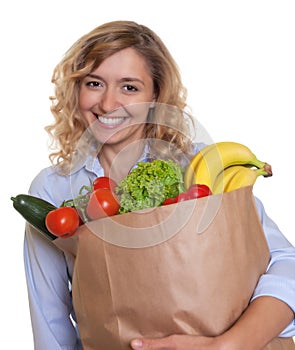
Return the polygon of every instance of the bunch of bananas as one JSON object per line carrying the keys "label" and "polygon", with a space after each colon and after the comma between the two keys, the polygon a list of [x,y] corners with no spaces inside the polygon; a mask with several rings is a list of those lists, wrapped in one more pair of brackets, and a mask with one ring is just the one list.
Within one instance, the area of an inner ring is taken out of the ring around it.
{"label": "bunch of bananas", "polygon": [[232,191],[244,186],[249,186],[254,184],[258,176],[262,175],[265,177],[272,176],[272,171],[271,167],[268,163],[260,161],[247,146],[236,142],[227,142],[225,141],[212,144],[205,147],[192,158],[184,173],[184,185],[187,190],[193,184],[205,184],[210,188],[213,194]]}

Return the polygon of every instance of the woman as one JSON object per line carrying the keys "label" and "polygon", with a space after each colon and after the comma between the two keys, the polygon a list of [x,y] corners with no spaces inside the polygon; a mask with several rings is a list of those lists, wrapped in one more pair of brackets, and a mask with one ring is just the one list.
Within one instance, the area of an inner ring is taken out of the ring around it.
{"label": "woman", "polygon": [[[188,136],[191,118],[180,118],[170,121],[168,127],[161,123],[153,123],[152,103],[171,105],[181,110],[186,109],[186,95],[177,66],[167,49],[157,35],[144,26],[129,21],[115,21],[98,27],[78,40],[68,51],[54,72],[55,95],[52,99],[52,112],[55,118],[54,124],[46,128],[56,142],[57,150],[50,157],[54,165],[41,171],[32,182],[30,194],[40,197],[58,206],[66,199],[75,197],[82,185],[99,176],[106,175],[120,180],[138,160],[148,158],[153,151],[153,145],[142,144],[141,140],[158,139],[169,143],[182,153],[191,154],[193,147]],[[258,209],[272,255],[268,271],[260,280],[254,293],[252,301],[240,320],[228,331],[217,337],[204,337],[184,335],[175,335],[160,339],[130,339],[132,349],[260,349],[272,339],[280,334],[287,337],[295,335],[294,313],[295,307],[295,250],[265,213],[261,203],[257,201]],[[71,298],[70,283],[73,271],[73,262],[70,256],[60,251],[40,235],[27,232],[25,239],[25,264],[35,345],[35,349],[82,349]],[[127,150],[129,155],[122,171],[122,161],[114,162],[118,154],[123,154]],[[93,147],[96,156],[81,157],[81,149]],[[137,113],[139,105],[146,105],[145,113]],[[84,136],[88,126],[92,136],[90,140]]]}

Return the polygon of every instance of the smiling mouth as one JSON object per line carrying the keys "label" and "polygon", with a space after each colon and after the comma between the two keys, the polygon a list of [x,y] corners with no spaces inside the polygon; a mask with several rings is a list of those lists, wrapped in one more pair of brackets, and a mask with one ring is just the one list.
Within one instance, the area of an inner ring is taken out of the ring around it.
{"label": "smiling mouth", "polygon": [[110,126],[114,126],[122,124],[126,117],[110,117],[100,116],[96,114],[95,115],[98,121],[102,124]]}

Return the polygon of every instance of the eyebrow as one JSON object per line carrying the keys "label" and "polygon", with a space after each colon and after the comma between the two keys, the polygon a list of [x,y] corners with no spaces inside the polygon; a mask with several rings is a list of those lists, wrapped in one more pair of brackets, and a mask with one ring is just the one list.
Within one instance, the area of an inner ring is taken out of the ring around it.
{"label": "eyebrow", "polygon": [[[142,84],[143,85],[145,85],[144,81],[141,80],[141,79],[133,77],[125,77],[121,79],[118,81],[123,82],[138,82]],[[101,76],[91,73],[86,75],[88,76],[86,77],[91,77],[99,80],[103,80],[104,82],[104,80]]]}

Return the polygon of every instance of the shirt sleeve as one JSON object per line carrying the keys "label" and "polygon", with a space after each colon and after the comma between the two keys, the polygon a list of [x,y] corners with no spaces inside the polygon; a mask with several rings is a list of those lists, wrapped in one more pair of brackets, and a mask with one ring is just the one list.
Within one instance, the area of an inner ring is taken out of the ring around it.
{"label": "shirt sleeve", "polygon": [[[34,229],[31,230],[27,229],[25,234],[24,247],[24,260],[32,325],[33,331],[35,350],[80,350],[82,348],[74,322],[71,319],[71,314],[73,310],[71,294],[69,286],[68,267],[65,255],[48,240]],[[41,197],[46,200],[52,202],[47,194],[35,182],[35,186],[31,187],[30,194]]]}
{"label": "shirt sleeve", "polygon": [[[276,224],[268,217],[260,200],[256,198],[257,208],[269,247],[271,258],[266,273],[261,276],[253,295],[253,299],[262,296],[271,296],[279,299],[285,302],[293,311],[295,314],[295,249],[292,245],[281,232]],[[279,335],[283,337],[291,337],[295,336],[295,320],[293,320],[289,326]]]}

